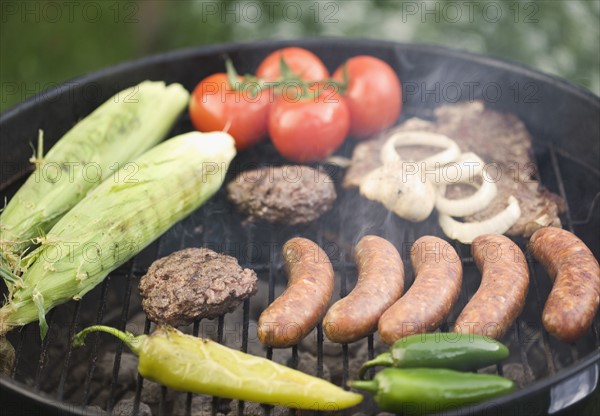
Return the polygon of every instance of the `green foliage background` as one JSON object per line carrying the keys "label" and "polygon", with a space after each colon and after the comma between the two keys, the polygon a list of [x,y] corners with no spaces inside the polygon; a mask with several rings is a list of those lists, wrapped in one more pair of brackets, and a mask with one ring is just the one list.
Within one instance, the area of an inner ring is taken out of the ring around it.
{"label": "green foliage background", "polygon": [[558,75],[600,94],[600,0],[517,1],[513,0],[402,1],[394,0],[304,1],[265,0],[243,1],[158,0],[46,1],[20,1],[0,0],[0,110],[4,110],[40,91],[85,73],[150,54],[187,47],[226,42],[323,36],[376,38],[406,42],[425,42],[503,57]]}

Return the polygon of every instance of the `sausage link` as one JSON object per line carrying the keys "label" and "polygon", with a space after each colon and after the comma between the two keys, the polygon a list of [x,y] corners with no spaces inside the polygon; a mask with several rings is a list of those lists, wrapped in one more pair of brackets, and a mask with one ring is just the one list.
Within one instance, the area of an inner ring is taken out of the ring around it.
{"label": "sausage link", "polygon": [[383,238],[372,235],[366,235],[356,245],[354,256],[358,271],[358,279],[355,288],[344,298],[335,303],[328,311],[323,321],[324,332],[332,342],[349,343],[356,341],[376,330],[378,321],[383,312],[402,295],[404,286],[404,268],[402,260],[395,246]]}
{"label": "sausage link", "polygon": [[474,239],[471,249],[474,260],[482,275],[480,287],[462,311],[455,324],[454,332],[483,335],[499,340],[520,314],[524,306],[529,284],[529,272],[525,256],[518,246],[508,238],[499,234],[485,234]]}
{"label": "sausage link", "polygon": [[452,246],[442,239],[431,236],[425,236],[418,239],[411,248],[411,260],[415,274],[415,281],[406,294],[390,307],[380,318],[378,328],[383,341],[390,344],[403,337],[418,333],[431,332],[438,328],[447,317],[459,297],[462,281],[462,267],[461,260]]}
{"label": "sausage link", "polygon": [[330,261],[326,253],[316,244],[310,240],[303,238],[297,237],[289,240],[283,245],[282,254],[284,261],[284,267],[288,276],[288,285],[285,291],[260,315],[258,323],[258,338],[262,343],[279,348],[289,347],[298,343],[316,326],[324,313],[331,299],[334,282],[334,272]]}
{"label": "sausage link", "polygon": [[568,231],[554,227],[540,228],[530,239],[529,248],[534,257],[546,268],[550,277],[554,283],[543,310],[542,319],[543,324],[547,331],[562,341],[571,342],[579,338],[589,329],[598,310],[600,299],[600,267],[598,262],[587,246],[577,237]]}

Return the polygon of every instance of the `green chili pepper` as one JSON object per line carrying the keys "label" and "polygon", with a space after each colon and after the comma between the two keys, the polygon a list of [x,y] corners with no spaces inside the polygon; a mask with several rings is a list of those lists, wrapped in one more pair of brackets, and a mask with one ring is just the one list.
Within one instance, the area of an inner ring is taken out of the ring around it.
{"label": "green chili pepper", "polygon": [[273,362],[267,359],[250,355],[224,346],[213,341],[186,335],[172,327],[160,326],[150,335],[135,336],[101,324],[84,329],[74,337],[74,346],[81,346],[89,332],[98,331],[108,332],[122,340],[139,358],[138,371],[145,378],[174,389],[228,398],[296,408],[331,411],[354,406],[362,401],[362,395],[344,390],[322,379],[314,377]]}
{"label": "green chili pepper", "polygon": [[392,345],[389,352],[384,353],[363,364],[359,373],[359,378],[363,378],[366,371],[373,366],[383,366],[401,368],[415,368],[419,367],[432,368],[444,368],[458,370],[473,370],[497,363],[509,355],[509,349],[501,343],[491,338],[478,335],[453,333],[430,333],[428,334],[417,334],[401,338]]}
{"label": "green chili pepper", "polygon": [[501,376],[441,369],[416,368],[410,369],[402,369],[388,368],[377,373],[373,380],[364,380],[349,382],[351,387],[367,391],[373,394],[376,403],[382,410],[396,413],[411,414],[420,414],[438,412],[471,404],[508,393],[514,389],[514,382]]}

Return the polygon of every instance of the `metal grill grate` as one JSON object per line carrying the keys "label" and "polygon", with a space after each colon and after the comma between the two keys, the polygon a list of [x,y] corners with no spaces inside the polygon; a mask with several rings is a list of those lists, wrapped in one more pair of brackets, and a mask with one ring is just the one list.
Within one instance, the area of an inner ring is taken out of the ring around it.
{"label": "metal grill grate", "polygon": [[[270,225],[242,227],[238,216],[226,202],[222,191],[199,211],[171,230],[156,243],[111,275],[81,302],[73,302],[56,308],[48,314],[49,332],[40,345],[37,325],[33,324],[8,335],[15,348],[17,357],[9,378],[16,383],[22,383],[36,393],[45,395],[54,403],[70,403],[69,410],[81,413],[89,404],[98,403],[106,410],[111,411],[121,397],[123,372],[123,344],[96,333],[89,335],[85,351],[74,351],[69,341],[77,330],[89,325],[102,323],[139,333],[150,333],[154,327],[147,318],[141,327],[128,328],[132,316],[141,311],[137,284],[151,261],[178,249],[191,246],[205,246],[238,257],[242,266],[254,269],[266,284],[266,300],[270,303],[277,295],[284,281],[279,250],[284,241],[297,234],[314,240],[322,247],[334,247],[332,259],[339,281],[338,297],[343,297],[351,290],[356,279],[356,269],[349,250],[363,233],[372,232],[390,240],[399,247],[407,269],[406,284],[407,289],[414,278],[408,256],[407,244],[426,234],[443,235],[434,220],[414,225],[394,218],[383,210],[368,216],[372,223],[356,222],[356,217],[378,208],[365,202],[357,203],[356,195],[340,195],[341,203],[317,223],[302,229],[279,227]],[[506,335],[504,340],[510,344],[511,355],[504,365],[498,365],[495,370],[499,375],[511,372],[510,364],[518,364],[522,370],[522,384],[528,387],[553,375],[596,352],[600,346],[600,318],[596,317],[591,330],[583,339],[572,345],[563,344],[548,335],[541,325],[542,308],[551,286],[544,270],[528,256],[531,282],[526,309]],[[553,146],[536,143],[541,182],[558,191],[567,203],[563,226],[570,231],[580,233],[597,220],[599,193],[586,202],[578,195],[569,195],[566,179],[587,176],[596,190],[600,174],[597,167],[587,165]],[[453,312],[441,329],[448,330],[452,321],[479,286],[479,276],[467,246],[455,244],[465,271],[462,291]],[[257,318],[252,307],[258,300],[252,298],[243,302],[238,341],[231,346],[247,352],[256,331],[251,322]],[[321,377],[325,376],[328,342],[324,337],[322,328],[319,324],[312,340],[316,357],[314,372]],[[355,355],[353,345],[333,346],[342,367],[340,384],[344,386],[351,377],[352,364],[360,358]],[[114,352],[109,380],[97,380],[98,366],[108,364],[99,360],[107,349]],[[140,375],[131,389],[135,409],[139,409],[146,381]],[[160,387],[157,407],[159,416],[169,414],[169,390]],[[220,342],[227,341],[226,317],[216,319],[215,339]],[[302,347],[295,346],[290,349],[289,366],[296,368],[302,363]],[[378,346],[376,338],[372,335],[366,339],[366,359],[375,357]],[[192,415],[194,394],[187,394],[185,398],[185,414]],[[201,337],[202,322],[196,321],[189,332]],[[267,255],[253,256],[253,247],[267,247]],[[217,414],[220,402],[217,398],[211,400],[210,413]],[[275,351],[266,347],[263,356],[273,360]],[[277,409],[263,405],[265,415],[273,415]],[[583,204],[584,209],[574,214],[571,206]],[[237,413],[242,414],[247,404],[238,402]],[[18,182],[0,184],[0,189],[17,186]],[[82,374],[75,374],[83,361],[85,370]],[[524,249],[524,241],[516,240],[518,244]]]}
{"label": "metal grill grate", "polygon": [[[123,344],[94,333],[89,337],[85,353],[73,351],[70,341],[76,331],[88,325],[103,323],[127,330],[133,313],[141,310],[136,287],[140,277],[145,273],[149,261],[188,246],[218,244],[227,253],[229,246],[236,247],[238,257],[252,260],[252,247],[260,247],[265,241],[271,243],[267,257],[258,261],[241,262],[242,266],[254,269],[267,283],[268,304],[277,296],[283,277],[279,248],[288,237],[298,234],[314,239],[322,248],[333,242],[336,249],[332,260],[340,282],[338,297],[344,297],[354,285],[356,270],[348,251],[359,238],[350,225],[357,214],[354,204],[344,203],[318,223],[305,229],[288,229],[283,231],[271,225],[242,227],[230,217],[235,215],[226,204],[223,191],[199,211],[177,226],[143,253],[115,272],[81,302],[73,302],[55,309],[48,314],[49,333],[40,346],[36,323],[29,326],[9,336],[16,349],[16,360],[10,378],[28,385],[37,393],[49,394],[54,401],[71,403],[78,411],[103,396],[105,410],[111,411],[120,398],[122,371]],[[531,280],[526,310],[507,334],[505,340],[510,345],[511,355],[505,364],[496,366],[495,373],[507,375],[515,363],[522,368],[522,384],[526,386],[554,375],[600,347],[600,319],[596,317],[592,330],[583,340],[571,345],[563,344],[549,336],[541,327],[540,318],[550,285],[544,271],[528,256]],[[363,233],[374,231],[397,244],[415,241],[418,236],[427,234],[442,235],[436,223],[432,221],[412,226],[385,215],[384,222],[361,229]],[[448,330],[449,324],[477,289],[479,276],[467,246],[454,244],[461,257],[465,273],[462,291],[454,312],[441,329]],[[545,174],[553,182],[563,198],[569,201],[560,164],[560,154],[552,145],[541,151],[547,153],[550,167]],[[253,297],[243,303],[239,343],[235,347],[247,352],[253,330],[251,326]],[[315,338],[316,374],[321,377],[325,375],[326,344],[321,325],[317,325]],[[100,356],[107,346],[115,350],[110,380],[99,382],[96,378]],[[581,219],[574,218],[568,204],[565,216],[565,228],[575,232],[575,226],[584,226],[592,220],[599,195],[596,195],[589,209]],[[339,358],[342,364],[341,382],[344,386],[351,377],[351,363],[356,359],[349,345],[339,345]],[[74,395],[72,384],[76,354],[79,362],[85,354],[86,372],[79,376],[82,385],[81,395]],[[168,389],[161,387],[157,406],[159,415],[170,415]],[[139,374],[132,390],[134,409],[139,409],[145,381]],[[216,322],[216,340],[223,343],[226,320],[222,315]],[[366,340],[367,358],[374,358],[377,347],[376,339],[371,334]],[[290,366],[297,368],[301,360],[301,349],[295,345],[291,350]],[[187,394],[185,398],[185,415],[192,415],[194,394]],[[190,331],[195,336],[201,336],[201,321],[196,321]],[[210,412],[214,415],[218,413],[220,400],[213,397]],[[146,317],[143,327],[143,333],[150,333],[154,325]],[[263,405],[264,415],[274,415],[277,409]],[[407,288],[414,278],[411,268],[407,266]],[[263,355],[273,360],[274,350],[268,346]],[[247,404],[238,402],[237,412],[242,415]],[[401,250],[406,265],[410,264],[407,250]],[[201,238],[189,230],[196,230],[202,226]],[[141,328],[131,328],[132,332],[140,333]],[[524,250],[524,241],[516,241]]]}

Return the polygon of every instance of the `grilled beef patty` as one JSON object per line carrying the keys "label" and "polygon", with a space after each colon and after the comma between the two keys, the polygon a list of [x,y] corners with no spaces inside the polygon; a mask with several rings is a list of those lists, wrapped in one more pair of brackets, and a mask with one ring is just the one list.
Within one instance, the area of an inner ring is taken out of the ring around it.
{"label": "grilled beef patty", "polygon": [[146,275],[141,278],[139,286],[142,297],[142,306],[151,321],[176,326],[187,325],[200,318],[211,319],[232,311],[245,299],[257,292],[257,276],[253,270],[241,268],[234,257],[221,254],[205,248],[189,248],[175,252],[152,263]]}
{"label": "grilled beef patty", "polygon": [[248,216],[246,221],[251,222],[257,219],[261,219],[271,222],[284,223],[292,225],[309,223],[315,220],[331,208],[337,197],[333,181],[329,175],[323,171],[306,166],[294,165],[288,165],[277,167],[271,166],[245,171],[241,173],[227,185],[228,198],[243,212]]}
{"label": "grilled beef patty", "polygon": [[[522,214],[518,221],[505,233],[513,236],[522,235],[527,237],[543,226],[562,226],[558,215],[564,211],[564,202],[562,198],[542,188],[537,178],[537,167],[532,157],[532,140],[525,126],[515,115],[487,109],[481,101],[473,101],[458,104],[441,106],[435,111],[436,121],[432,122],[416,118],[411,118],[399,126],[369,141],[359,143],[354,150],[351,165],[346,173],[343,185],[348,188],[359,186],[361,180],[369,172],[380,166],[380,152],[383,145],[393,132],[414,130],[434,132],[448,136],[458,144],[462,152],[473,152],[480,156],[484,162],[497,164],[498,173],[494,179],[498,188],[498,195],[486,209],[463,219],[468,222],[477,222],[491,217],[506,208],[508,196],[513,195],[518,200]],[[473,188],[468,186],[454,185],[448,188],[446,196],[450,198],[462,198],[474,192]],[[419,148],[402,148],[402,155],[410,160],[421,160],[428,149]],[[494,173],[492,168],[488,173]]]}

